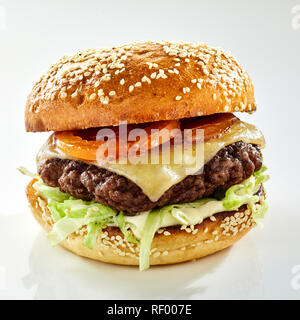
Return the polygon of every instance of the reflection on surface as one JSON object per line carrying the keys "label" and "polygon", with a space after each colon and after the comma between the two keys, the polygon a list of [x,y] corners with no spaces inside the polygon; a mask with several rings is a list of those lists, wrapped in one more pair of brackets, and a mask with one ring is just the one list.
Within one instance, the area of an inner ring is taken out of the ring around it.
{"label": "reflection on surface", "polygon": [[[270,192],[273,196],[273,202],[264,222],[264,229],[258,228],[252,231],[231,248],[224,251],[197,261],[170,266],[160,267],[153,267],[148,271],[140,273],[137,268],[110,265],[78,257],[59,247],[52,249],[38,225],[30,214],[13,214],[0,215],[0,247],[1,257],[0,266],[6,270],[5,288],[0,291],[0,299],[30,299],[34,297],[38,299],[88,299],[120,299],[124,298],[133,299],[240,299],[289,299],[299,299],[299,290],[295,290],[291,287],[292,267],[299,264],[300,258],[298,245],[299,241],[299,209],[295,210],[298,199],[290,199],[288,203],[281,203],[282,198],[288,199],[289,193],[278,196],[276,201],[275,192]],[[282,220],[283,212],[287,218]]]}
{"label": "reflection on surface", "polygon": [[45,238],[44,234],[40,233],[34,242],[29,259],[30,273],[23,278],[23,283],[26,288],[31,288],[37,284],[35,299],[57,298],[78,299],[95,299],[99,298],[104,299],[187,299],[196,298],[202,295],[207,288],[205,284],[196,280],[203,279],[217,270],[226,258],[230,249],[227,249],[212,256],[207,257],[200,260],[175,265],[151,267],[148,271],[139,272],[137,267],[133,267],[121,266],[103,263],[76,256],[60,247],[52,249]]}

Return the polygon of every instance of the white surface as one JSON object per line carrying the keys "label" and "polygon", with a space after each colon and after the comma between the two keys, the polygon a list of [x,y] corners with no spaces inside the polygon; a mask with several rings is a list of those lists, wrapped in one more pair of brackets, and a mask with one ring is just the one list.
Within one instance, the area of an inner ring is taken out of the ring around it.
{"label": "white surface", "polygon": [[[0,1],[0,88],[1,176],[0,193],[1,197],[0,218],[0,298],[88,298],[113,299],[126,298],[181,299],[232,298],[300,298],[300,228],[299,196],[300,192],[298,166],[299,159],[300,73],[300,20],[297,16],[299,1],[181,1],[63,1]],[[99,47],[137,40],[164,39],[194,41],[204,41],[230,50],[246,68],[254,82],[259,110],[253,115],[241,115],[241,119],[254,123],[262,129],[267,141],[267,148],[264,153],[271,179],[267,186],[270,209],[263,229],[257,228],[233,247],[210,257],[197,261],[174,266],[153,268],[140,274],[135,268],[115,266],[93,262],[73,255],[60,248],[52,249],[27,209],[24,191],[28,179],[17,172],[16,167],[23,164],[33,171],[35,154],[48,134],[29,134],[24,131],[23,117],[25,100],[33,84],[45,70],[63,54],[90,47]]]}

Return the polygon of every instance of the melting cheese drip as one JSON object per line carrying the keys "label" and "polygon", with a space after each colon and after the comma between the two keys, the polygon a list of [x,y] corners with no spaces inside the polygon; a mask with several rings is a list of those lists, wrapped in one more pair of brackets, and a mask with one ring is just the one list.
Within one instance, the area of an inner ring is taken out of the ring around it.
{"label": "melting cheese drip", "polygon": [[[171,160],[170,164],[144,164],[146,163],[132,164],[105,163],[89,162],[89,163],[116,173],[129,179],[138,185],[151,201],[155,202],[171,187],[179,182],[189,175],[195,174],[203,168],[204,164],[214,157],[218,151],[226,146],[242,140],[246,143],[256,144],[263,148],[265,144],[264,138],[261,132],[253,125],[240,121],[236,121],[228,131],[218,138],[210,140],[197,147],[200,150],[204,150],[200,157],[198,153],[189,153],[189,157],[183,157],[181,164],[174,164]],[[53,158],[70,159],[70,157],[56,148],[51,135],[38,154],[37,159],[37,166],[45,159]],[[173,159],[178,159],[178,152],[182,153],[181,149],[175,148],[173,152]],[[73,159],[78,160],[85,161],[80,159]]]}

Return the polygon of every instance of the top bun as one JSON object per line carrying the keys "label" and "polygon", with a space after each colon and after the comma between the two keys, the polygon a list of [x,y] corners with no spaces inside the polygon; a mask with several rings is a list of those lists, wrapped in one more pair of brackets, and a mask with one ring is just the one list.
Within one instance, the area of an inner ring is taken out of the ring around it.
{"label": "top bun", "polygon": [[100,49],[89,49],[73,55],[63,57],[58,63],[53,65],[45,75],[36,83],[28,97],[25,116],[26,131],[60,131],[112,125],[118,125],[125,122],[130,123],[140,123],[164,120],[171,120],[217,113],[244,111],[251,112],[256,110],[253,85],[249,76],[233,56],[223,50],[198,43],[194,44],[179,42],[160,41],[156,42],[134,43],[116,47]]}

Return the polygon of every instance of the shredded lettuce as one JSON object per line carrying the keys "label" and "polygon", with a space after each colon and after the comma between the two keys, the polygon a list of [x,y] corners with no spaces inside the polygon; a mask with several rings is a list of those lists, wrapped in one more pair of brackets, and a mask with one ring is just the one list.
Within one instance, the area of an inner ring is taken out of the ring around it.
{"label": "shredded lettuce", "polygon": [[23,174],[31,177],[37,179],[39,179],[39,176],[38,175],[33,173],[29,170],[22,166],[17,168],[17,169]]}
{"label": "shredded lettuce", "polygon": [[180,224],[185,225],[189,225],[191,222],[188,216],[180,209],[185,208],[197,208],[205,204],[210,201],[214,201],[216,199],[212,198],[204,198],[206,199],[197,200],[193,202],[189,203],[179,204],[175,204],[164,207],[163,209],[165,213],[169,212]]}
{"label": "shredded lettuce", "polygon": [[97,239],[104,227],[117,224],[127,240],[140,246],[140,251],[139,262],[141,271],[150,267],[150,257],[152,241],[156,232],[161,226],[165,215],[169,213],[178,221],[178,224],[187,225],[191,224],[188,215],[181,209],[186,208],[197,208],[205,204],[210,201],[220,201],[225,211],[233,211],[238,209],[242,205],[247,204],[252,211],[254,220],[258,223],[264,218],[268,207],[264,200],[255,194],[259,191],[261,184],[269,179],[268,175],[264,174],[266,168],[264,165],[260,170],[254,173],[251,177],[239,184],[230,187],[221,198],[207,198],[195,201],[190,203],[169,205],[161,208],[157,208],[149,212],[144,225],[140,242],[134,237],[129,229],[130,225],[127,225],[123,212],[118,212],[110,207],[102,205],[93,201],[85,201],[74,198],[56,188],[48,186],[36,175],[21,167],[19,171],[38,180],[32,186],[47,199],[49,209],[55,222],[51,231],[47,237],[53,247],[65,239],[71,234],[80,230],[83,226],[87,226],[87,234],[82,244],[91,249],[95,246]]}
{"label": "shredded lettuce", "polygon": [[39,180],[34,184],[34,188],[42,194],[49,200],[52,200],[57,202],[61,202],[63,201],[71,198],[68,194],[61,192],[58,187],[52,187],[48,186],[45,184],[40,180]]}
{"label": "shredded lettuce", "polygon": [[168,211],[165,206],[165,208],[153,210],[148,215],[145,223],[143,229],[140,247],[139,261],[139,265],[140,271],[142,271],[150,267],[150,260],[151,246],[154,236],[159,227],[160,226],[164,216]]}
{"label": "shredded lettuce", "polygon": [[254,173],[251,177],[239,184],[235,185],[231,187],[226,191],[224,199],[222,201],[224,208],[228,211],[238,210],[237,209],[244,204],[248,205],[252,211],[254,220],[258,220],[263,218],[267,210],[267,205],[263,200],[261,204],[257,204],[259,197],[256,193],[257,193],[261,185],[261,183],[266,182],[269,178],[269,176],[263,173],[268,169],[264,165],[260,170]]}
{"label": "shredded lettuce", "polygon": [[[235,185],[231,187],[226,191],[225,196],[221,201],[225,210],[230,211],[237,210],[241,205],[248,204],[252,211],[254,220],[258,222],[264,217],[268,207],[265,201],[261,201],[261,203],[257,204],[259,200],[259,196],[254,194],[259,190],[261,183],[266,182],[269,178],[267,175],[263,174],[267,167],[264,166],[252,176],[240,184]],[[188,207],[196,208],[201,206],[212,200],[217,200],[213,198],[206,198],[190,203],[169,205],[153,211],[149,213],[144,226],[142,236],[140,250],[140,269],[141,271],[149,268],[149,265],[151,246],[155,233],[159,228],[166,213],[170,213],[180,224],[186,225],[190,225],[189,217],[180,209]]]}
{"label": "shredded lettuce", "polygon": [[125,237],[128,241],[133,243],[139,245],[140,243],[130,232],[128,229],[128,226],[126,226],[125,218],[123,213],[124,212],[120,211],[116,218],[118,225],[120,229],[124,235]]}
{"label": "shredded lettuce", "polygon": [[56,202],[55,200],[51,200],[48,207],[55,220],[55,223],[51,232],[47,236],[52,246],[54,246],[71,234],[87,224],[88,233],[83,244],[89,248],[93,248],[97,237],[100,233],[103,227],[114,224],[114,220],[117,212],[112,208],[94,202],[90,202],[77,199],[69,199],[62,202]]}
{"label": "shredded lettuce", "polygon": [[66,216],[65,216],[54,224],[52,229],[50,233],[47,234],[47,238],[53,248],[55,246],[68,237],[69,235],[78,230],[87,223],[86,219],[82,218],[81,219],[75,218],[70,218]]}
{"label": "shredded lettuce", "polygon": [[84,240],[83,245],[91,249],[93,249],[96,243],[98,237],[102,230],[102,225],[96,222],[90,222],[87,226],[87,232],[88,232]]}

